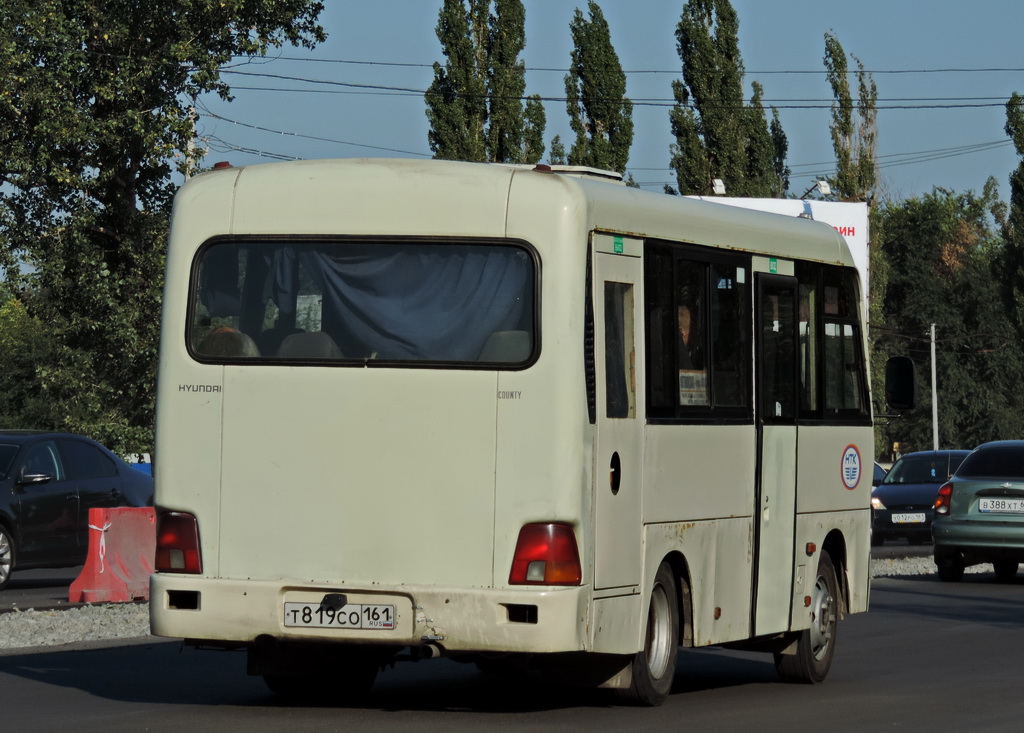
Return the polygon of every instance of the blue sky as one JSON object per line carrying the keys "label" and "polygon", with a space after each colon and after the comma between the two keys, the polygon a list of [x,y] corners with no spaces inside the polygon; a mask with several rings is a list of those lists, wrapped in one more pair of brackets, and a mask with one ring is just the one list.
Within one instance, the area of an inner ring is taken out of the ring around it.
{"label": "blue sky", "polygon": [[[754,79],[763,84],[766,100],[778,106],[790,146],[788,160],[793,172],[790,192],[799,195],[835,166],[829,133],[831,90],[823,73],[824,33],[833,31],[847,52],[860,58],[877,83],[879,98],[878,126],[883,198],[899,199],[931,191],[935,185],[957,191],[980,190],[989,176],[997,177],[1002,197],[1008,197],[1008,177],[1019,161],[1004,131],[1006,100],[1013,91],[1024,93],[1024,3],[1017,0],[861,0],[857,3],[813,2],[805,0],[732,0],[740,20],[740,46],[746,70],[746,89]],[[237,67],[237,71],[271,76],[226,75],[237,91],[231,104],[209,97],[201,100],[200,132],[209,139],[208,164],[225,159],[238,166],[284,158],[430,156],[422,94],[345,85],[424,90],[432,81],[431,63],[444,60],[434,32],[441,0],[328,0],[321,19],[330,37],[312,52],[286,47],[277,52],[279,58]],[[629,170],[645,187],[657,190],[674,179],[669,169],[671,80],[682,77],[674,36],[683,5],[682,0],[604,0],[599,3],[610,25],[612,40],[627,76],[627,95],[634,100],[635,135]],[[527,16],[525,60],[528,93],[562,98],[571,42],[568,26],[576,7],[586,8],[586,0],[524,0]],[[571,139],[564,103],[547,102],[547,140],[559,133],[567,144]]]}

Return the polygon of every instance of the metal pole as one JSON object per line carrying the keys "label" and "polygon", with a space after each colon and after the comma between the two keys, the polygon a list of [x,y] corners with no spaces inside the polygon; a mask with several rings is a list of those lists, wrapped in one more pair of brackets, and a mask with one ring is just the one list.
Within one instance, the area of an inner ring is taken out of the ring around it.
{"label": "metal pole", "polygon": [[936,360],[936,328],[933,322],[930,329],[931,369],[932,407],[933,448],[936,452],[939,448],[938,416],[937,395]]}

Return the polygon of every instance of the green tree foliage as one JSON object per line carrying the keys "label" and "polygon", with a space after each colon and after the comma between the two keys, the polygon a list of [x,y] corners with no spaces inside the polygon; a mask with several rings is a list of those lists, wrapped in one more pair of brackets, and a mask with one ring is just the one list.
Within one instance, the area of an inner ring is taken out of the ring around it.
{"label": "green tree foliage", "polygon": [[773,110],[773,123],[770,128],[761,103],[763,91],[759,84],[754,83],[751,103],[745,103],[743,92],[744,68],[738,46],[739,18],[728,0],[687,0],[676,32],[677,48],[682,64],[683,79],[673,81],[672,86],[676,104],[670,112],[671,129],[676,142],[671,145],[672,165],[676,172],[679,193],[711,195],[713,179],[721,179],[731,196],[773,197],[783,195],[788,185],[788,170],[785,164],[786,139],[777,115]]}
{"label": "green tree foliage", "polygon": [[567,105],[571,128],[577,135],[568,155],[568,163],[625,173],[633,137],[632,104],[626,96],[626,78],[612,43],[608,24],[599,6],[591,0],[588,5],[588,20],[578,8],[569,27],[573,42],[569,72],[565,78]]}
{"label": "green tree foliage", "polygon": [[549,157],[549,163],[552,165],[566,165],[566,152],[560,136],[556,135],[551,142]]}
{"label": "green tree foliage", "polygon": [[[877,146],[877,132],[876,115],[877,89],[872,77],[866,72],[860,60],[854,57],[857,67],[856,74],[858,100],[854,101],[851,90],[846,54],[837,38],[831,33],[826,33],[824,63],[835,100],[832,105],[832,120],[830,128],[837,165],[836,175],[828,180],[832,190],[841,200],[873,202],[877,180],[876,150]],[[854,120],[854,108],[858,114]]]}
{"label": "green tree foliage", "polygon": [[1007,215],[1002,223],[1005,248],[1000,265],[1000,278],[1004,286],[1004,299],[1005,307],[1020,335],[1024,340],[1024,97],[1014,92],[1006,106],[1006,133],[1012,140],[1016,151],[1021,161],[1010,177],[1010,197]]}
{"label": "green tree foliage", "polygon": [[0,264],[34,324],[44,324],[53,350],[36,364],[35,377],[53,410],[32,427],[59,428],[86,433],[120,450],[143,451],[151,447],[160,297],[167,221],[174,189],[172,173],[194,165],[188,153],[194,132],[188,100],[208,91],[230,96],[218,70],[237,56],[258,55],[286,43],[310,46],[326,37],[317,22],[323,3],[306,0],[169,0],[159,3],[98,3],[91,0],[6,0],[0,7],[0,151],[3,161],[0,194]]}
{"label": "green tree foliage", "polygon": [[773,168],[778,187],[775,197],[784,197],[789,188],[791,170],[786,162],[788,154],[788,140],[782,127],[777,108],[773,109],[770,130],[773,148]]}
{"label": "green tree foliage", "polygon": [[53,363],[54,353],[54,344],[49,330],[43,322],[31,315],[21,301],[9,296],[0,306],[0,364],[4,365],[0,373],[0,428],[7,429],[28,428],[51,424],[57,420],[54,402],[48,399],[37,376],[37,370]]}
{"label": "green tree foliage", "polygon": [[991,178],[982,195],[958,194],[936,188],[931,194],[884,206],[879,213],[881,224],[875,232],[876,245],[881,247],[890,270],[882,308],[884,323],[880,325],[874,357],[880,365],[891,354],[908,354],[914,359],[919,377],[918,407],[883,428],[884,446],[899,442],[903,451],[931,449],[932,437],[929,330],[934,322],[937,334],[936,363],[940,447],[970,448],[987,440],[1024,435],[1024,413],[1019,386],[1024,375],[1020,350],[1001,301],[994,266],[1001,256],[1002,244],[991,223],[991,207],[996,204],[996,184]]}
{"label": "green tree foliage", "polygon": [[525,46],[525,13],[521,0],[443,0],[436,32],[447,62],[434,64],[434,79],[425,95],[429,123],[428,141],[435,158],[484,162],[533,163],[538,162],[544,153],[543,136],[546,121],[542,102],[537,94],[525,99],[525,64],[518,58]]}

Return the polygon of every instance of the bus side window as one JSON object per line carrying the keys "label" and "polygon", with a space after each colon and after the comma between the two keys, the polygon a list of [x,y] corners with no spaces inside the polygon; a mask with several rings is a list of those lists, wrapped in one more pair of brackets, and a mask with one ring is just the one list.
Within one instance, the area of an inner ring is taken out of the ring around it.
{"label": "bus side window", "polygon": [[683,406],[705,406],[709,404],[706,352],[707,335],[705,331],[707,320],[707,278],[708,266],[704,263],[680,261],[677,268],[676,297],[677,335],[678,405]]}
{"label": "bus side window", "polygon": [[854,271],[829,268],[825,273],[825,282],[823,290],[824,328],[823,359],[824,363],[825,407],[827,411],[841,411],[861,415],[867,412],[866,379],[860,354],[862,344],[861,322],[856,295],[857,284]]}
{"label": "bus side window", "polygon": [[648,418],[689,419],[748,419],[751,402],[752,333],[749,260],[732,254],[710,254],[690,246],[651,242],[645,254],[645,292]]}
{"label": "bus side window", "polygon": [[627,283],[605,282],[605,371],[606,393],[606,416],[610,418],[631,418],[635,416],[635,359],[633,325],[633,286]]}
{"label": "bus side window", "polygon": [[819,359],[818,338],[818,322],[815,316],[818,308],[819,292],[817,283],[813,281],[805,281],[802,277],[799,292],[798,315],[799,362],[800,408],[806,411],[817,411],[819,406],[818,363]]}
{"label": "bus side window", "polygon": [[749,403],[749,378],[750,350],[744,320],[748,311],[746,281],[746,267],[714,263],[711,267],[711,317],[709,338],[711,344],[714,393],[714,403],[716,407],[742,407]]}

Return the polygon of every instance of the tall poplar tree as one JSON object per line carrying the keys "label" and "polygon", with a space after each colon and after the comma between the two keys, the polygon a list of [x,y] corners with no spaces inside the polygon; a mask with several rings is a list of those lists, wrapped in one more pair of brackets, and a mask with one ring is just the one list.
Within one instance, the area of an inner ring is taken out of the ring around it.
{"label": "tall poplar tree", "polygon": [[632,104],[626,96],[626,78],[612,43],[608,24],[597,2],[588,2],[588,20],[578,8],[569,27],[573,42],[569,72],[565,78],[567,105],[571,128],[577,135],[568,155],[569,164],[625,172],[633,137]]}
{"label": "tall poplar tree", "polygon": [[260,55],[285,43],[311,47],[326,37],[317,20],[323,4],[309,0],[165,0],[159,3],[117,3],[86,0],[6,0],[0,4],[0,230],[0,266],[17,303],[5,303],[6,323],[46,326],[47,349],[34,365],[32,400],[49,406],[33,427],[83,432],[119,450],[146,451],[152,446],[156,362],[166,232],[175,183],[172,174],[193,167],[191,145],[195,134],[189,99],[210,91],[228,99],[230,90],[220,77],[220,68],[238,56]]}
{"label": "tall poplar tree", "polygon": [[1006,134],[1011,138],[1020,161],[1019,165],[1010,175],[1010,195],[1008,213],[1003,224],[1004,253],[1000,265],[1000,279],[1003,283],[1005,307],[1018,331],[1020,338],[1024,339],[1024,96],[1014,92],[1006,105]]}
{"label": "tall poplar tree", "polygon": [[761,101],[763,92],[759,84],[754,84],[752,102],[746,103],[743,92],[744,69],[738,46],[738,16],[728,0],[687,0],[676,32],[677,48],[682,64],[683,80],[673,80],[672,87],[676,104],[670,112],[671,129],[676,141],[671,146],[671,164],[676,172],[679,194],[711,194],[713,179],[722,179],[730,196],[772,197],[782,195],[788,184],[788,170],[785,165],[786,141],[777,114],[773,113],[773,125],[769,126]]}
{"label": "tall poplar tree", "polygon": [[872,77],[864,69],[862,62],[856,58],[857,101],[853,100],[846,54],[834,33],[826,33],[824,62],[835,99],[832,105],[832,121],[830,127],[837,167],[836,175],[828,180],[832,190],[841,200],[874,202],[877,179],[877,165],[876,160],[877,138],[876,109],[877,89]]}
{"label": "tall poplar tree", "polygon": [[436,32],[447,62],[434,64],[434,79],[425,95],[430,128],[427,139],[436,158],[485,162],[530,163],[539,161],[544,151],[542,139],[546,121],[542,103],[537,95],[525,98],[525,64],[518,58],[525,46],[525,13],[521,0],[443,0]]}

